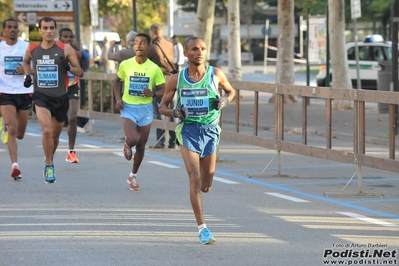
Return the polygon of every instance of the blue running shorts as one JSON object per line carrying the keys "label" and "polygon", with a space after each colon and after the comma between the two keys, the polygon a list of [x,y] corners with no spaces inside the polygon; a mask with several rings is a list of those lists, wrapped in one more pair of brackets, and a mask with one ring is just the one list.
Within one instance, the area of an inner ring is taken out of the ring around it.
{"label": "blue running shorts", "polygon": [[182,145],[192,152],[198,153],[201,159],[216,152],[220,137],[221,128],[217,125],[210,125],[190,124],[186,124],[183,122],[177,126],[175,130],[176,134],[176,138],[179,145]]}
{"label": "blue running shorts", "polygon": [[152,102],[148,104],[135,105],[124,103],[123,102],[123,107],[124,107],[120,112],[120,117],[122,118],[126,118],[131,120],[138,126],[145,126],[151,123],[153,120],[154,113],[153,112],[153,106]]}

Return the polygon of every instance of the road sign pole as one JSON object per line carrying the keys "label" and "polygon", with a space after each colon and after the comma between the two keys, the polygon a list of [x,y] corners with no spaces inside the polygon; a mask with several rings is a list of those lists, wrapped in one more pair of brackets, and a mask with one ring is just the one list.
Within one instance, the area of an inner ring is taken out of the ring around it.
{"label": "road sign pole", "polygon": [[326,15],[326,87],[329,87],[330,85],[330,48],[329,29],[329,9],[327,6]]}
{"label": "road sign pole", "polygon": [[267,74],[267,69],[268,51],[268,46],[269,28],[269,19],[266,19],[265,24],[265,32],[264,49],[264,73]]}
{"label": "road sign pole", "polygon": [[356,63],[357,83],[357,89],[361,89],[360,71],[359,68],[359,54],[358,43],[357,24],[357,18],[361,18],[361,4],[360,0],[351,0],[351,17],[354,23],[354,29],[355,49],[355,57]]}
{"label": "road sign pole", "polygon": [[[391,39],[392,41],[392,79],[393,91],[398,92],[399,92],[398,81],[398,31],[399,15],[398,11],[399,5],[398,0],[392,0],[391,17],[391,31],[392,35]],[[399,135],[399,110],[398,105],[395,105],[395,129],[396,135]]]}
{"label": "road sign pole", "polygon": [[80,14],[79,1],[77,0],[73,0],[73,10],[74,18],[75,34],[75,38],[78,44],[78,49],[82,48],[81,47],[80,26]]}
{"label": "road sign pole", "polygon": [[133,16],[133,23],[134,29],[133,27],[134,31],[138,32],[136,31],[138,31],[137,28],[137,15],[136,0],[132,0]]}
{"label": "road sign pole", "polygon": [[355,48],[355,54],[356,66],[357,84],[357,89],[361,89],[362,88],[361,83],[360,77],[359,62],[359,55],[358,42],[357,25],[357,19],[355,18],[353,19],[354,25],[354,30]]}
{"label": "road sign pole", "polygon": [[[307,86],[310,86],[310,71],[309,54],[309,22],[310,14],[310,10],[308,7],[307,11],[306,20],[306,29],[307,33],[306,40],[306,82]],[[306,103],[309,104],[309,101]],[[302,55],[303,57],[303,54]]]}

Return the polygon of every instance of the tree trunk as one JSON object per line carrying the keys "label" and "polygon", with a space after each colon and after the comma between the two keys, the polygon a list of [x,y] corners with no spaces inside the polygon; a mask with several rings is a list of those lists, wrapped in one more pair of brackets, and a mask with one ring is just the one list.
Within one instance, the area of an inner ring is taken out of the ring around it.
{"label": "tree trunk", "polygon": [[81,31],[80,29],[81,35],[81,44],[87,44],[90,55],[90,59],[91,63],[89,64],[94,64],[93,58],[95,46],[94,43],[93,32],[93,28],[91,24],[91,16],[92,16],[90,12],[90,1],[88,0],[80,0],[80,15]]}
{"label": "tree trunk", "polygon": [[[295,23],[294,18],[294,0],[278,0],[278,41],[277,45],[278,49],[277,54],[276,79],[276,84],[285,84],[294,85],[294,40],[295,42],[294,27]],[[297,102],[296,96],[284,96],[284,102],[289,103],[293,102]],[[269,102],[274,102],[274,97],[272,97]]]}
{"label": "tree trunk", "polygon": [[213,30],[215,6],[216,0],[202,0],[198,2],[197,15],[194,32],[194,36],[203,39],[207,47],[207,59],[211,58],[210,57],[211,49],[211,44]]}
{"label": "tree trunk", "polygon": [[229,31],[228,40],[228,72],[230,76],[233,80],[242,80],[241,64],[240,29],[240,17],[239,2],[236,0],[228,0],[228,27]]}
{"label": "tree trunk", "polygon": [[[345,47],[345,17],[344,0],[328,0],[329,8],[329,26],[330,42],[330,51],[331,57],[332,77],[332,88],[352,88],[351,80],[349,74],[349,69],[347,59],[347,55]],[[352,108],[351,102],[347,100],[334,100],[334,108],[339,109],[348,109]]]}
{"label": "tree trunk", "polygon": [[254,9],[255,5],[254,0],[241,0],[240,3],[240,20],[244,23],[246,24],[247,30],[247,38],[245,47],[244,47],[250,54],[249,64],[253,64],[253,57],[251,44],[251,40],[252,40],[250,28],[253,23],[253,19],[252,19],[255,13]]}

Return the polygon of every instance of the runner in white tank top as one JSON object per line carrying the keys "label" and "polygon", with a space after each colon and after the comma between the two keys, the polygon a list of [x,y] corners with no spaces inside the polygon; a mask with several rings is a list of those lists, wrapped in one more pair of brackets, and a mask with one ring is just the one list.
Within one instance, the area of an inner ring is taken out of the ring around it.
{"label": "runner in white tank top", "polygon": [[[16,139],[22,139],[25,133],[30,109],[32,104],[32,98],[33,86],[27,87],[23,87],[23,76],[24,72],[23,65],[23,59],[29,43],[18,39],[19,30],[17,21],[13,19],[8,19],[3,22],[3,33],[5,40],[0,43],[0,110],[4,120],[8,135],[2,134],[3,143],[7,142],[10,157],[12,165],[11,170],[11,177],[17,180],[21,178],[21,172],[17,160],[17,143]],[[7,140],[4,139],[7,135]]]}

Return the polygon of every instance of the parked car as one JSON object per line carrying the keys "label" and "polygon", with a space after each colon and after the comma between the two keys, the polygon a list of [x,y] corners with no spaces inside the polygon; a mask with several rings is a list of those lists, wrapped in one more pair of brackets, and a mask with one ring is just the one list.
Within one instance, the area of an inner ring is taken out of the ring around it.
{"label": "parked car", "polygon": [[[383,40],[382,36],[378,35],[368,35],[363,42],[357,42],[359,53],[359,71],[361,86],[362,89],[377,90],[377,85],[378,72],[380,68],[379,62],[384,61],[390,61],[392,54],[392,43]],[[357,88],[357,69],[355,53],[355,42],[350,42],[346,44],[347,57],[349,68],[349,73],[352,83],[353,88]],[[326,86],[326,66],[324,65],[320,67],[319,72],[316,77],[317,85],[322,87]],[[330,82],[333,78],[331,72],[330,73]]]}

